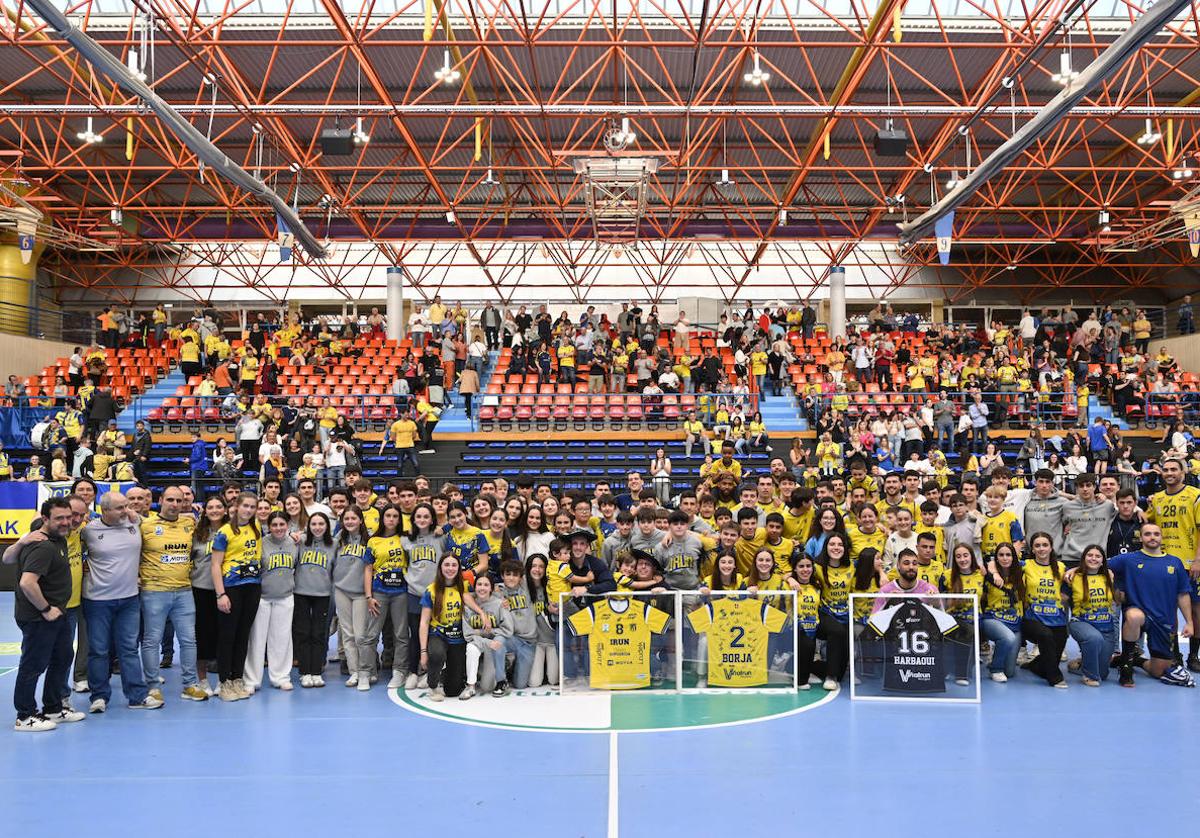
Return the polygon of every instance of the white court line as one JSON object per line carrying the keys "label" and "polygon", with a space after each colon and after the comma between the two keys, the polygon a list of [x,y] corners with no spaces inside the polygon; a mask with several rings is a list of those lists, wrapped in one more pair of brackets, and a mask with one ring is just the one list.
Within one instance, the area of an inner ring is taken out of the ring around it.
{"label": "white court line", "polygon": [[609,763],[608,812],[607,816],[608,822],[608,828],[607,832],[608,838],[618,838],[619,832],[619,814],[618,735],[616,731],[612,731],[609,736]]}

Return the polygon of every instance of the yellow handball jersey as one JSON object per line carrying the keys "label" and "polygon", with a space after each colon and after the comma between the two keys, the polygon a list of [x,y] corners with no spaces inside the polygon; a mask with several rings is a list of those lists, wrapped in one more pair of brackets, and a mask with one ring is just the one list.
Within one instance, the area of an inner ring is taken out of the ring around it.
{"label": "yellow handball jersey", "polygon": [[190,588],[192,535],[195,528],[195,520],[191,516],[181,515],[174,522],[158,517],[141,522],[142,546],[139,580],[142,590],[165,591]]}
{"label": "yellow handball jersey", "polygon": [[1158,524],[1162,531],[1162,550],[1168,554],[1176,556],[1189,566],[1196,557],[1197,541],[1197,529],[1200,524],[1200,489],[1186,485],[1172,495],[1162,491],[1151,496],[1147,512],[1147,521]]}
{"label": "yellow handball jersey", "polygon": [[648,604],[621,597],[609,597],[575,613],[568,620],[575,635],[589,636],[590,686],[596,689],[626,690],[643,688],[650,684],[650,667],[651,633],[661,634],[669,621],[669,614]]}
{"label": "yellow handball jersey", "polygon": [[787,620],[785,613],[754,597],[717,597],[706,605],[687,614],[690,624],[697,633],[708,633],[708,684],[719,687],[751,687],[766,684],[768,680],[767,654],[769,634],[781,632]]}

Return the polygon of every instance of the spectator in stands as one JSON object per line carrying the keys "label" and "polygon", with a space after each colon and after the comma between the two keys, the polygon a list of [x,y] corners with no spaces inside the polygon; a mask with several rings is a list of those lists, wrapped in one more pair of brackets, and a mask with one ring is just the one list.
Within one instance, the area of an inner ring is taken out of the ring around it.
{"label": "spectator in stands", "polygon": [[1178,330],[1181,335],[1189,335],[1195,333],[1191,295],[1185,295],[1182,299],[1177,311],[1178,317]]}
{"label": "spectator in stands", "polygon": [[115,428],[115,419],[117,415],[117,406],[110,389],[106,387],[98,387],[92,398],[88,411],[88,423],[89,431],[98,438],[103,431],[109,427]]}

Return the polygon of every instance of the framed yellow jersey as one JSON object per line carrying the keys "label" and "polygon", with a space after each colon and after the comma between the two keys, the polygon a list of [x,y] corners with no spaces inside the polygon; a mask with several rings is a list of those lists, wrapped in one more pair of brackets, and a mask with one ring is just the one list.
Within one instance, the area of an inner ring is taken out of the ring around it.
{"label": "framed yellow jersey", "polygon": [[623,597],[608,597],[592,604],[570,616],[568,622],[575,635],[589,638],[590,687],[594,689],[623,690],[640,689],[650,685],[651,634],[663,634],[671,618],[668,614],[646,603]]}
{"label": "framed yellow jersey", "polygon": [[765,685],[768,681],[768,634],[781,632],[788,620],[783,610],[771,607],[769,603],[756,597],[715,597],[706,605],[689,613],[688,620],[694,630],[708,636],[708,686],[744,688]]}

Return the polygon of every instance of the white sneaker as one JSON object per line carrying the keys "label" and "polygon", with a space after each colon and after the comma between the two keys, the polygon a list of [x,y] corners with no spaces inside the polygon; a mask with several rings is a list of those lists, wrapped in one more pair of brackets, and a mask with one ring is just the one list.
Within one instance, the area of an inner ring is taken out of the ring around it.
{"label": "white sneaker", "polygon": [[814,674],[810,674],[808,678],[808,684],[813,685],[822,684],[822,679],[818,676]]}
{"label": "white sneaker", "polygon": [[217,695],[217,691],[207,679],[201,682],[201,685],[209,697],[213,697]]}
{"label": "white sneaker", "polygon": [[159,709],[165,705],[163,701],[149,694],[146,699],[139,703],[130,703],[130,709],[139,710],[152,710]]}
{"label": "white sneaker", "polygon": [[463,690],[457,698],[461,701],[465,701],[470,699],[476,695],[476,691],[474,685],[468,684]]}
{"label": "white sneaker", "polygon": [[1052,685],[1057,689],[1067,689],[1069,686],[1065,680]]}
{"label": "white sneaker", "polygon": [[352,688],[358,686],[359,678],[358,673],[352,673],[348,678],[345,683],[345,687]]}
{"label": "white sneaker", "polygon": [[407,690],[412,690],[417,688],[419,683],[419,677],[414,673],[410,673],[405,680],[404,688]]}
{"label": "white sneaker", "polygon": [[360,676],[357,681],[357,691],[369,691],[371,688],[372,679],[368,677]]}
{"label": "white sneaker", "polygon": [[418,678],[417,684],[417,688],[424,689],[428,687],[427,676],[426,674],[421,674]]}
{"label": "white sneaker", "polygon": [[994,672],[989,676],[993,682],[1000,683],[1006,683],[1008,679],[1005,673],[1001,672]]}
{"label": "white sneaker", "polygon": [[970,686],[970,681],[966,678],[956,678],[954,683],[958,686]]}
{"label": "white sneaker", "polygon": [[374,674],[369,676],[369,685],[375,685],[378,681],[378,676]]}
{"label": "white sneaker", "polygon": [[43,732],[55,730],[57,726],[55,722],[41,716],[33,715],[22,719],[17,719],[14,725],[14,731],[19,732]]}
{"label": "white sneaker", "polygon": [[312,676],[308,675],[302,675],[300,679],[300,684],[302,688],[311,688],[313,685],[311,681]]}
{"label": "white sneaker", "polygon": [[87,680],[74,681],[73,687],[73,691],[79,693],[85,693],[89,692],[89,685]]}
{"label": "white sneaker", "polygon": [[826,678],[823,683],[823,689],[827,691],[832,691],[837,689],[838,685],[836,681],[831,678]]}
{"label": "white sneaker", "polygon": [[399,689],[404,687],[407,679],[403,672],[394,672],[386,687],[389,689]]}
{"label": "white sneaker", "polygon": [[808,683],[804,683],[797,688],[803,691],[807,691],[811,690],[812,685]]}
{"label": "white sneaker", "polygon": [[94,714],[100,714],[106,712],[107,706],[107,702],[101,698],[97,698],[92,701],[89,708],[89,713]]}
{"label": "white sneaker", "polygon": [[323,676],[319,675],[312,676],[312,686],[319,688],[326,686]]}
{"label": "white sneaker", "polygon": [[295,688],[291,680],[287,680],[273,685],[278,689],[285,691],[291,691]]}
{"label": "white sneaker", "polygon": [[56,724],[65,723],[71,723],[83,721],[86,717],[86,714],[68,706],[64,706],[58,713],[48,714],[43,717]]}
{"label": "white sneaker", "polygon": [[430,700],[436,702],[442,702],[445,698],[443,687],[439,686],[434,688],[429,695]]}

